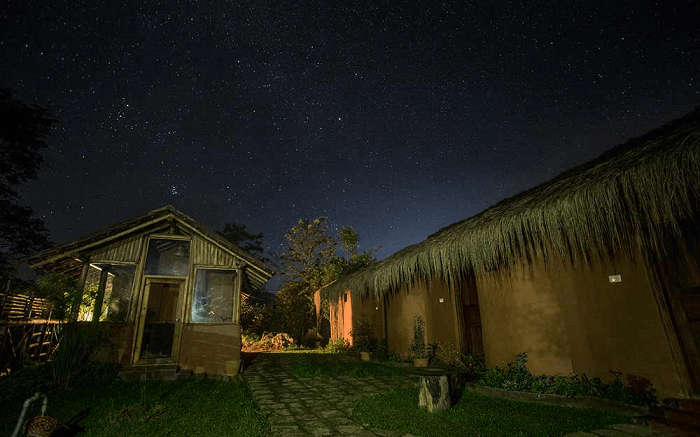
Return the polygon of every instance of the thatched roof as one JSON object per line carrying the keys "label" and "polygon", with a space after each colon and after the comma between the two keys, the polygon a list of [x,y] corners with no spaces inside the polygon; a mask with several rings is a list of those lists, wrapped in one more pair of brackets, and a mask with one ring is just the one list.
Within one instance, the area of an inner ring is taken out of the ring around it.
{"label": "thatched roof", "polygon": [[257,286],[261,286],[275,273],[271,268],[216,232],[211,230],[175,208],[171,205],[165,205],[134,218],[116,224],[76,240],[50,248],[30,257],[27,261],[33,269],[73,274],[79,274],[81,265],[78,259],[83,253],[112,243],[116,241],[164,224],[170,222],[180,222],[238,258],[243,263],[249,267],[248,275],[253,283]]}
{"label": "thatched roof", "polygon": [[662,251],[669,234],[679,236],[681,222],[697,217],[697,207],[700,196],[700,107],[691,113],[643,136],[629,141],[540,185],[504,200],[476,215],[443,228],[420,243],[406,247],[375,265],[344,277],[324,290],[335,295],[345,290],[361,295],[381,295],[417,280],[433,278],[455,281],[469,274],[493,273],[536,256],[542,256],[547,260],[586,261],[592,256],[602,256],[622,250],[634,251],[642,246],[650,250]]}

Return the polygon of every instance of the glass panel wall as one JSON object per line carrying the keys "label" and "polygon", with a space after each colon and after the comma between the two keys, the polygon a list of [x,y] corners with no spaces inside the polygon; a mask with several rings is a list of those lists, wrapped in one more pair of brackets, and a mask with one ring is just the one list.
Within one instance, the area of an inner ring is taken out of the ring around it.
{"label": "glass panel wall", "polygon": [[90,266],[86,278],[83,296],[80,306],[77,321],[91,321],[92,319],[95,301],[100,280],[101,270],[91,265]]}
{"label": "glass panel wall", "polygon": [[126,321],[127,316],[132,293],[132,289],[135,272],[135,265],[110,265],[106,266],[109,270],[107,285],[105,291],[104,303],[100,320],[104,320],[112,322],[122,322]]}
{"label": "glass panel wall", "polygon": [[149,242],[145,270],[145,274],[150,275],[183,276],[187,276],[189,268],[190,246],[190,242],[186,240],[156,239],[151,239]]}
{"label": "glass panel wall", "polygon": [[78,321],[91,321],[93,317],[93,312],[99,288],[99,283],[102,270],[107,269],[108,273],[104,293],[103,304],[100,310],[100,321],[125,322],[131,298],[135,269],[135,265],[103,264],[90,265],[86,279],[84,292],[78,316]]}
{"label": "glass panel wall", "polygon": [[198,323],[221,323],[232,322],[234,297],[234,288],[236,277],[236,271],[232,270],[208,269],[198,269],[196,274],[194,291],[191,314],[191,322]]}

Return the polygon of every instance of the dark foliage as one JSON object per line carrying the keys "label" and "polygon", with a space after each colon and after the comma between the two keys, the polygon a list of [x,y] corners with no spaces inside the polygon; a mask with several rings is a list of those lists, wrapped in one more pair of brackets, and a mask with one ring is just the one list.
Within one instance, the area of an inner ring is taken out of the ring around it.
{"label": "dark foliage", "polygon": [[26,255],[47,245],[48,241],[43,222],[32,215],[32,209],[19,205],[15,186],[36,177],[38,168],[42,161],[41,151],[46,145],[44,141],[55,121],[48,117],[46,110],[38,106],[24,104],[12,98],[8,91],[0,89],[0,277],[8,277],[12,272],[9,264],[10,254]]}
{"label": "dark foliage", "polygon": [[105,346],[108,341],[106,326],[99,324],[74,322],[63,325],[59,337],[59,346],[50,364],[52,380],[52,385],[67,390],[79,380],[90,379],[101,379],[104,373],[113,376],[115,365],[108,364],[101,366],[90,361],[98,347]]}
{"label": "dark foliage", "polygon": [[266,260],[263,256],[264,252],[263,235],[262,233],[249,233],[245,224],[235,223],[228,223],[220,233],[223,237],[237,245],[242,249],[261,260],[266,261]]}
{"label": "dark foliage", "polygon": [[483,385],[510,390],[540,393],[555,394],[572,397],[577,396],[595,396],[632,404],[643,405],[654,405],[657,401],[655,391],[648,380],[637,376],[628,375],[625,383],[620,373],[614,372],[614,379],[608,383],[604,382],[599,378],[590,378],[585,375],[555,376],[542,375],[536,376],[531,373],[527,366],[527,354],[521,352],[513,362],[508,363],[505,369],[497,367],[486,369],[480,377],[478,382]]}

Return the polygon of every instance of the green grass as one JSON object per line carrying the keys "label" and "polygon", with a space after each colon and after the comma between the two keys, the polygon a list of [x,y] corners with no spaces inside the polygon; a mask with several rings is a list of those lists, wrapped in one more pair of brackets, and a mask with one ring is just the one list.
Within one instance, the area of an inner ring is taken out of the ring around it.
{"label": "green grass", "polygon": [[[157,435],[180,436],[266,436],[269,428],[265,415],[255,408],[244,383],[191,379],[177,381],[124,382],[116,379],[103,385],[87,385],[68,391],[50,391],[47,414],[58,419],[62,423],[76,423],[85,430],[80,436],[152,436]],[[0,435],[10,435],[18,417],[24,397],[17,394],[11,398],[0,399]],[[37,415],[38,405],[32,414]]]}
{"label": "green grass", "polygon": [[377,428],[424,436],[484,436],[491,435],[556,436],[577,431],[588,431],[605,427],[612,424],[629,422],[628,418],[614,413],[603,411],[544,405],[528,402],[513,401],[490,397],[466,391],[459,402],[447,411],[430,413],[418,407],[418,389],[398,389],[385,394],[373,396],[357,402],[353,411],[354,418],[360,422]]}
{"label": "green grass", "polygon": [[330,377],[345,376],[358,377],[381,376],[399,376],[404,374],[403,370],[398,368],[389,367],[374,363],[358,361],[349,357],[337,354],[300,354],[297,356],[288,356],[292,361],[290,369],[291,373],[298,377],[310,378],[317,377]]}

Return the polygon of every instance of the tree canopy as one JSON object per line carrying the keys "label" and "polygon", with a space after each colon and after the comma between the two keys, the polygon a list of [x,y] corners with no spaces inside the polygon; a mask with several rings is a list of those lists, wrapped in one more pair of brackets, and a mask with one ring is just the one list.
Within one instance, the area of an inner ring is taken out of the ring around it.
{"label": "tree canopy", "polygon": [[[375,262],[373,249],[358,253],[360,236],[354,228],[347,226],[340,228],[335,236],[330,233],[327,219],[323,216],[315,219],[301,219],[286,233],[282,252],[280,256],[282,263],[282,271],[286,279],[278,294],[277,304],[281,307],[287,332],[298,339],[315,327],[323,326],[323,320],[316,321],[313,300],[315,290],[345,274]],[[328,319],[327,302],[322,302],[321,317]],[[345,256],[339,256],[336,252],[338,245],[342,246]]]}
{"label": "tree canopy", "polygon": [[301,219],[285,234],[282,252],[280,256],[284,274],[288,280],[310,284],[318,269],[330,261],[334,256],[337,243],[335,239],[328,234],[328,225],[326,217],[320,217],[313,220]]}
{"label": "tree canopy", "polygon": [[262,260],[265,260],[264,255],[263,233],[251,233],[247,230],[247,226],[244,224],[234,222],[226,224],[221,232],[220,232],[224,237],[252,255],[257,257]]}
{"label": "tree canopy", "polygon": [[42,161],[41,151],[46,145],[45,140],[55,122],[48,115],[44,108],[34,105],[27,105],[13,98],[8,90],[0,90],[0,277],[8,277],[12,271],[9,261],[9,255],[27,255],[34,251],[45,247],[48,243],[47,233],[42,221],[34,216],[31,208],[21,205],[15,190],[16,186],[37,176],[37,171]]}

